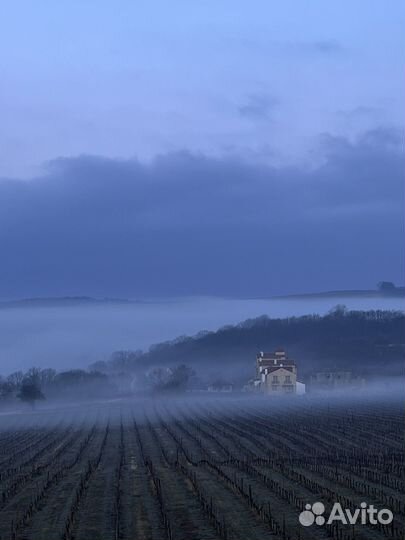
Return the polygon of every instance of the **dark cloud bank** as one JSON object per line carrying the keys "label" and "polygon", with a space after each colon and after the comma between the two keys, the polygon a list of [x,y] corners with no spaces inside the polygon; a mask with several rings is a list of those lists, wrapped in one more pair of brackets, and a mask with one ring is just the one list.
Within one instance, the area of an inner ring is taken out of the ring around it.
{"label": "dark cloud bank", "polygon": [[233,158],[216,159],[184,152],[160,156],[147,166],[134,160],[121,161],[88,156],[55,160],[49,164],[43,177],[25,181],[2,179],[0,183],[0,298],[43,295],[74,295],[81,294],[135,297],[143,296],[193,294],[265,295],[339,288],[370,287],[381,279],[401,282],[403,273],[403,202],[405,161],[398,132],[380,129],[366,134],[355,143],[326,135],[322,142],[322,164],[313,169],[281,168],[244,163]]}

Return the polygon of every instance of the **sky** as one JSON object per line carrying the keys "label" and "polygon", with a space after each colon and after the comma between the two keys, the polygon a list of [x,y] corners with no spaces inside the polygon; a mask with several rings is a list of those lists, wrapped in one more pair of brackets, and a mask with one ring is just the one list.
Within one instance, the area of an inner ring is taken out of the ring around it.
{"label": "sky", "polygon": [[194,295],[256,296],[346,288],[370,288],[382,279],[403,283],[403,233],[405,81],[405,4],[400,0],[340,0],[226,1],[138,1],[74,0],[6,1],[2,3],[0,21],[0,298],[77,295],[135,297]]}

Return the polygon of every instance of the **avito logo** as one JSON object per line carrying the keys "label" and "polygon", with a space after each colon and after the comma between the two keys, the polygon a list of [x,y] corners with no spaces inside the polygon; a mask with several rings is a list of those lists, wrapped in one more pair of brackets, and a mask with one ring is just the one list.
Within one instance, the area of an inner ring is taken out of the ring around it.
{"label": "avito logo", "polygon": [[325,505],[321,502],[314,503],[305,505],[305,510],[299,514],[299,522],[304,526],[310,526],[314,524],[321,526],[326,523],[330,524],[335,522],[339,522],[345,525],[364,524],[369,524],[374,525],[379,523],[383,525],[387,525],[391,523],[393,519],[393,514],[390,510],[385,508],[378,510],[373,505],[369,505],[365,502],[360,503],[360,508],[356,508],[353,512],[349,509],[343,509],[340,503],[335,502],[327,519],[323,514],[325,513]]}

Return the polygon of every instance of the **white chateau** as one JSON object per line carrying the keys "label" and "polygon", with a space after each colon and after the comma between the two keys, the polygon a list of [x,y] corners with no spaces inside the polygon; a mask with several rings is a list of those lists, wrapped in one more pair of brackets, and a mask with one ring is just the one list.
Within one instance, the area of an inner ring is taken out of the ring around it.
{"label": "white chateau", "polygon": [[297,367],[294,361],[288,357],[287,353],[283,349],[279,349],[273,352],[259,352],[256,357],[256,378],[249,382],[247,389],[259,391],[274,395],[287,394],[300,394],[305,393],[305,385],[297,381]]}

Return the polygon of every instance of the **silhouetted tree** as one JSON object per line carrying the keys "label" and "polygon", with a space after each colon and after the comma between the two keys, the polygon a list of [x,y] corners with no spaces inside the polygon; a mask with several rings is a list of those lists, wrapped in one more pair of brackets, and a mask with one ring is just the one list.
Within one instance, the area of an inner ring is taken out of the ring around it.
{"label": "silhouetted tree", "polygon": [[329,316],[340,317],[345,315],[346,313],[347,315],[347,309],[346,305],[342,304],[338,304],[329,310],[328,314]]}
{"label": "silhouetted tree", "polygon": [[0,400],[6,400],[13,396],[14,387],[12,383],[2,377],[0,377]]}
{"label": "silhouetted tree", "polygon": [[51,385],[53,382],[56,376],[56,372],[54,369],[48,368],[49,369],[44,369],[40,371],[39,375],[41,386],[41,387],[45,387]]}
{"label": "silhouetted tree", "polygon": [[161,387],[162,390],[182,391],[186,390],[190,379],[194,374],[194,370],[188,366],[182,364],[172,369],[172,372],[167,382],[163,385]]}
{"label": "silhouetted tree", "polygon": [[34,382],[28,381],[23,382],[19,393],[17,397],[21,400],[28,403],[34,408],[36,401],[46,399],[39,386],[39,385]]}
{"label": "silhouetted tree", "polygon": [[11,374],[6,378],[0,377],[0,399],[7,400],[15,396],[20,387],[23,380],[24,376],[22,371],[18,371]]}
{"label": "silhouetted tree", "polygon": [[15,372],[10,374],[7,378],[7,382],[9,382],[15,389],[19,388],[24,378],[24,375],[22,371],[17,371]]}
{"label": "silhouetted tree", "polygon": [[379,291],[384,293],[385,292],[392,292],[396,290],[394,283],[386,281],[380,281],[377,286]]}

